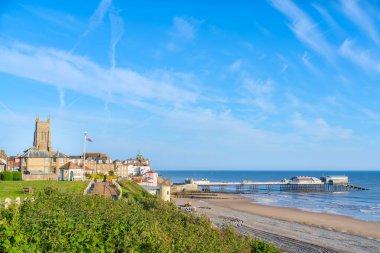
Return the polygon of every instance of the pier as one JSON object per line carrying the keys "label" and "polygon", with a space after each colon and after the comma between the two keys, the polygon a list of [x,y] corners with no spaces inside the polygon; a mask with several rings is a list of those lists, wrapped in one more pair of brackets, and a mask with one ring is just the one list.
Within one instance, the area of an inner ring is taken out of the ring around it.
{"label": "pier", "polygon": [[260,191],[273,191],[296,192],[340,192],[360,190],[368,190],[367,188],[353,185],[348,182],[348,178],[343,176],[327,177],[321,177],[321,179],[310,177],[300,176],[302,177],[294,177],[290,180],[259,182],[250,181],[246,180],[241,182],[214,182],[206,180],[201,180],[187,179],[185,183],[191,184],[195,184],[199,190],[207,192],[224,192],[247,193],[254,193]]}

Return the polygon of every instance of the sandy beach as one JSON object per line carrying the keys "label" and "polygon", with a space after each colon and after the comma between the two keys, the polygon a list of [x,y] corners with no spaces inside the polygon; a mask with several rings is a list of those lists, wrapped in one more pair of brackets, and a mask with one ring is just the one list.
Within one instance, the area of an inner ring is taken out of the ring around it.
{"label": "sandy beach", "polygon": [[231,194],[218,194],[211,196],[198,196],[195,198],[175,198],[174,201],[179,205],[190,201],[193,207],[196,207],[198,213],[205,213],[217,226],[223,226],[227,224],[235,225],[240,232],[254,236],[274,243],[279,247],[283,248],[288,252],[380,252],[380,222],[371,222],[353,219],[349,217],[330,214],[309,212],[291,208],[267,206],[253,203],[253,199],[245,198]]}

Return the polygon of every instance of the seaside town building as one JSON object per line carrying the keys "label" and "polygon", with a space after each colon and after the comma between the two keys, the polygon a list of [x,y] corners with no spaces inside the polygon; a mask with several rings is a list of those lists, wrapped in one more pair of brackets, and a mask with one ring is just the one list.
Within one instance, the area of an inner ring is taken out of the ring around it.
{"label": "seaside town building", "polygon": [[[150,170],[150,163],[149,159],[144,158],[142,154],[138,153],[135,159],[128,159],[122,162],[119,160],[112,161],[106,154],[98,152],[96,153],[86,153],[79,155],[69,156],[59,151],[52,151],[52,143],[50,123],[50,116],[46,121],[42,121],[37,117],[35,123],[35,128],[33,142],[33,146],[25,150],[21,155],[6,157],[4,150],[0,150],[0,171],[20,171],[23,175],[23,179],[32,175],[41,175],[35,178],[41,179],[46,178],[50,179],[73,180],[78,180],[80,170],[82,170],[82,175],[85,173],[90,174],[103,174],[108,175],[113,174],[124,178],[134,176],[145,176]],[[157,179],[153,172],[141,179],[151,185],[156,184]],[[85,157],[85,170],[83,174],[83,167]]]}
{"label": "seaside town building", "polygon": [[4,150],[0,150],[0,172],[2,172],[6,170],[7,164],[7,156]]}
{"label": "seaside town building", "polygon": [[20,156],[9,156],[7,159],[7,163],[6,170],[9,171],[20,171]]}
{"label": "seaside town building", "polygon": [[151,170],[146,173],[144,177],[145,177],[147,184],[151,186],[157,186],[158,177],[158,173],[155,171]]}
{"label": "seaside town building", "polygon": [[24,151],[22,155],[20,155],[19,167],[20,171],[24,174],[51,174],[58,175],[60,167],[70,160],[68,156],[59,151],[53,151],[51,143],[50,116],[46,121],[40,121],[38,117],[36,118],[35,127],[33,145],[34,146]]}
{"label": "seaside town building", "polygon": [[24,151],[24,153],[20,157],[20,168],[22,173],[27,174],[54,174],[58,175],[59,169],[61,166],[67,162],[69,158],[64,154],[58,151],[50,152],[43,150],[39,150],[35,147],[33,147]]}
{"label": "seaside town building", "polygon": [[52,150],[51,141],[50,118],[49,116],[47,120],[48,121],[40,121],[38,116],[36,119],[33,146],[34,147],[41,151],[47,151],[49,154]]}
{"label": "seaside town building", "polygon": [[[82,175],[83,177],[82,171],[82,167],[72,162],[67,162],[67,163],[60,167],[59,178],[58,177],[59,180],[70,181],[78,181],[82,180]],[[86,166],[85,169],[86,174],[87,172],[91,170]]]}
{"label": "seaside town building", "polygon": [[120,160],[116,160],[112,163],[114,164],[115,175],[116,175],[123,178],[130,177],[136,176],[134,177],[143,176],[150,171],[150,160],[145,158],[144,157],[141,153],[138,153],[135,159],[128,159],[122,162]]}

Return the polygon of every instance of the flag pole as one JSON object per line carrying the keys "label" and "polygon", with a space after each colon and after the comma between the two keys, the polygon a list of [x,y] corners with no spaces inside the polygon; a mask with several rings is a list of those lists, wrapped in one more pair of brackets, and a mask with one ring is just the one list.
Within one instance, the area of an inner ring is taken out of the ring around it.
{"label": "flag pole", "polygon": [[87,135],[87,131],[85,131],[84,134],[83,152],[83,161],[82,176],[82,180],[84,180],[84,176],[85,166],[86,157],[85,159],[86,155],[86,145]]}

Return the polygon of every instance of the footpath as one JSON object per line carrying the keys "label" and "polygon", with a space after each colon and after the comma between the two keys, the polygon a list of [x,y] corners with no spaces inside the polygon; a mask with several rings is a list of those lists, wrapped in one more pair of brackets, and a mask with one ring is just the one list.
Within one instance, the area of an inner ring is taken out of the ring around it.
{"label": "footpath", "polygon": [[119,194],[117,189],[116,186],[111,183],[107,182],[95,182],[94,182],[92,187],[91,185],[92,190],[88,193],[91,195],[100,195],[112,198],[113,199],[117,199]]}

